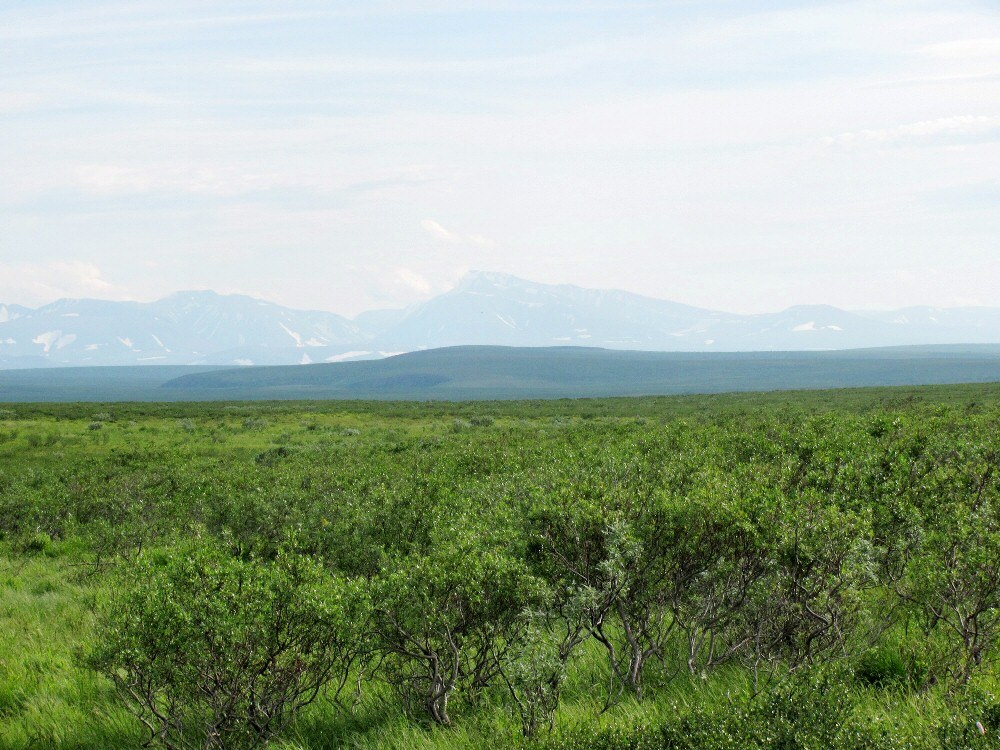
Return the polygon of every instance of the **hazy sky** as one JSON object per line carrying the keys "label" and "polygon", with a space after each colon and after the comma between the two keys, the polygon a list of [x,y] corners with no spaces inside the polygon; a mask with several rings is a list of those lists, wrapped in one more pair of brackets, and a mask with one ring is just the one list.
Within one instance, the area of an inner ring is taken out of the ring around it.
{"label": "hazy sky", "polygon": [[911,304],[1000,306],[1000,7],[995,0],[816,2],[724,0],[404,0],[241,2],[222,0],[6,0],[0,7],[0,302],[36,305],[64,296],[150,300],[180,289],[205,288],[256,295],[288,305],[352,314],[375,306],[402,306],[446,290],[468,269],[505,271],[538,281],[618,288],[717,309],[754,312],[819,301],[849,308],[887,308]]}

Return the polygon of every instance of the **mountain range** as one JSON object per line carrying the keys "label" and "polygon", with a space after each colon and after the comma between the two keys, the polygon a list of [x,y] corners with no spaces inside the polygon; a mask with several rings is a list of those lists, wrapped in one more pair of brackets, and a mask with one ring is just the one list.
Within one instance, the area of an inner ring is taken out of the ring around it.
{"label": "mountain range", "polygon": [[405,310],[370,310],[351,319],[328,312],[295,310],[244,295],[221,295],[209,291],[181,292],[151,303],[63,299],[38,308],[0,304],[0,368],[117,365],[281,365],[375,359],[398,353],[461,345],[496,345],[522,347],[576,346],[668,352],[813,351],[908,345],[1000,343],[1000,308],[978,307],[954,308],[915,307],[889,311],[849,311],[825,305],[794,306],[775,313],[745,315],[705,309],[627,292],[535,283],[497,272],[472,272],[448,292]]}

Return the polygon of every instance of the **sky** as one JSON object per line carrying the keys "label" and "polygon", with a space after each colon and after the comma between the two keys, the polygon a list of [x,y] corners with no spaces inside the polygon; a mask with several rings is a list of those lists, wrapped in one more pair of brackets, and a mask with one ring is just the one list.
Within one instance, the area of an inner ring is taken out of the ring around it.
{"label": "sky", "polygon": [[187,288],[249,294],[292,307],[354,314],[370,308],[408,306],[447,290],[471,269],[506,272],[539,282],[621,289],[714,309],[750,313],[821,302],[851,309],[1000,304],[1000,8],[994,0],[865,0],[861,2],[706,0],[322,0],[211,0],[6,0],[0,7],[0,302],[36,306],[64,297],[153,300]]}

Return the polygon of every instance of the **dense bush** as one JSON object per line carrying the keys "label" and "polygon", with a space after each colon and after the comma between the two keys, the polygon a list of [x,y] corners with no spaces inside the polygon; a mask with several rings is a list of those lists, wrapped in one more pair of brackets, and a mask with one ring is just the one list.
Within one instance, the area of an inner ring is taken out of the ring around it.
{"label": "dense bush", "polygon": [[438,540],[425,554],[413,554],[392,562],[385,575],[378,580],[373,597],[375,645],[380,654],[379,674],[394,686],[405,701],[438,724],[450,725],[449,702],[459,690],[474,699],[498,680],[527,634],[526,612],[541,601],[540,581],[534,580],[520,560],[492,547],[486,539],[459,527],[454,536]]}
{"label": "dense bush", "polygon": [[330,577],[301,555],[287,554],[269,564],[239,560],[212,546],[201,544],[141,556],[122,578],[122,591],[103,614],[97,645],[90,657],[91,664],[111,679],[122,699],[147,727],[151,738],[170,748],[250,748],[262,745],[281,732],[297,711],[314,700],[329,682],[343,678],[362,649],[363,600],[356,586]]}

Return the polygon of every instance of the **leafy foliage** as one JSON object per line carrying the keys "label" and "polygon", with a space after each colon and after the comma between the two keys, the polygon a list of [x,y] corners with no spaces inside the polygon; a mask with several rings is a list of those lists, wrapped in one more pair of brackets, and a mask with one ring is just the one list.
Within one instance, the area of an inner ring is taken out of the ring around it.
{"label": "leafy foliage", "polygon": [[279,733],[298,710],[314,700],[327,683],[348,671],[359,650],[359,634],[354,630],[362,604],[355,586],[328,578],[317,566],[299,555],[283,555],[271,565],[239,560],[211,546],[191,545],[163,554],[141,555],[122,581],[124,591],[105,612],[100,631],[102,637],[90,658],[91,664],[109,677],[124,701],[146,725],[152,737],[168,748],[252,748],[263,744]]}

